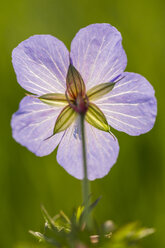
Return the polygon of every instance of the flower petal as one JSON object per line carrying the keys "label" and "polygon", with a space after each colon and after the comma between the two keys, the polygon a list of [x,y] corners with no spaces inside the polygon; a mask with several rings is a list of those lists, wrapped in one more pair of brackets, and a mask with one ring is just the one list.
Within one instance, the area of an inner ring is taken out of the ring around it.
{"label": "flower petal", "polygon": [[125,68],[127,63],[127,59],[121,43],[122,39],[120,32],[109,24],[92,24],[80,30],[76,35],[72,42],[71,47],[71,54],[70,54],[73,64],[80,73],[83,79],[87,86],[87,90],[96,85],[102,83],[109,82],[118,76],[123,72]]}
{"label": "flower petal", "polygon": [[102,110],[106,117],[109,124],[114,128],[120,131],[126,132],[130,135],[139,135],[148,132],[153,127],[155,120],[157,112],[157,104],[156,99],[154,95],[154,90],[150,83],[142,76],[138,74],[125,72],[121,75],[125,77],[119,81],[114,87],[112,91],[102,98],[94,103]]}
{"label": "flower petal", "polygon": [[28,96],[21,101],[19,109],[16,113],[13,114],[11,123],[12,129],[13,138],[22,145],[26,147],[38,156],[43,156],[47,155],[53,151],[59,143],[62,137],[63,132],[57,134],[50,138],[49,138],[53,133],[54,126],[57,118],[63,107],[59,108],[53,107],[42,102],[38,99]]}
{"label": "flower petal", "polygon": [[48,93],[64,93],[66,86],[66,77],[69,64],[69,54],[67,49],[63,43],[59,40],[52,36],[48,35],[35,35],[26,40],[22,42],[13,50],[12,55],[12,60],[19,84],[28,91],[38,95],[42,95]]}
{"label": "flower petal", "polygon": [[[112,137],[109,133],[99,130],[95,128],[86,122],[85,121],[86,143],[87,161],[88,179],[93,180],[97,178],[101,178],[105,176],[116,161],[118,156],[119,148],[118,141]],[[70,174],[75,177],[79,179],[83,179],[83,170],[82,147],[80,126],[80,120],[78,119],[71,127],[67,129],[60,143],[57,154],[57,160],[60,165]]]}

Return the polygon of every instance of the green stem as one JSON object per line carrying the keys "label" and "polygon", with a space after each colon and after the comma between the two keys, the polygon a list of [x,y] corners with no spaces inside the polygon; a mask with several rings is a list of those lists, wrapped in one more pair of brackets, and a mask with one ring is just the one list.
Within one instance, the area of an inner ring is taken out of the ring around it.
{"label": "green stem", "polygon": [[89,185],[87,171],[87,166],[86,151],[85,134],[84,122],[85,116],[86,115],[82,114],[80,115],[81,121],[81,129],[82,143],[82,147],[83,163],[83,170],[84,176],[82,184],[83,204],[84,202],[85,212],[86,212],[85,221],[88,227],[90,226],[90,218],[87,208],[88,210],[89,204]]}

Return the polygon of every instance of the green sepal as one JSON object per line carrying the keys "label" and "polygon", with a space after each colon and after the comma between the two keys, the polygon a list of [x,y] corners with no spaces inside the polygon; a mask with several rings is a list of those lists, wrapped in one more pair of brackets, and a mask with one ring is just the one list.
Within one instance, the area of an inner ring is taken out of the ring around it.
{"label": "green sepal", "polygon": [[103,131],[110,132],[110,126],[109,126],[105,116],[103,112],[94,104],[93,103],[89,103],[88,109],[86,113],[85,120],[90,124],[96,128],[101,130]]}
{"label": "green sepal", "polygon": [[47,93],[49,94],[45,94],[39,97],[38,98],[38,99],[47,104],[55,106],[65,106],[69,103],[68,102],[65,95],[60,93]]}
{"label": "green sepal", "polygon": [[80,74],[74,66],[70,63],[67,74],[66,81],[67,88],[67,92],[70,97],[74,99],[77,98],[78,95],[85,96],[85,84]]}
{"label": "green sepal", "polygon": [[77,115],[77,113],[69,106],[71,105],[69,105],[65,107],[61,112],[57,118],[54,128],[53,134],[55,134],[65,130],[73,123]]}
{"label": "green sepal", "polygon": [[110,82],[108,83],[102,83],[93,87],[89,90],[88,89],[87,95],[89,100],[91,101],[100,99],[101,97],[110,92],[113,88],[116,82]]}

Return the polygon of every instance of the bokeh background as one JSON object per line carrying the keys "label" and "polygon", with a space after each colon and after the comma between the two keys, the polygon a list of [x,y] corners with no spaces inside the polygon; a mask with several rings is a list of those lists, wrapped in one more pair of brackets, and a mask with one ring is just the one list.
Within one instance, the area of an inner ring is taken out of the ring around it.
{"label": "bokeh background", "polygon": [[127,71],[132,71],[142,74],[151,82],[155,89],[158,102],[158,115],[154,129],[147,134],[137,137],[132,137],[120,132],[114,131],[120,143],[120,153],[117,163],[106,177],[91,183],[93,200],[102,194],[102,198],[95,211],[95,218],[101,223],[108,219],[112,219],[119,225],[132,221],[138,220],[145,226],[156,228],[156,233],[143,241],[143,248],[165,248],[165,129],[165,27],[165,0],[155,0],[131,0],[85,0],[81,1],[75,0],[7,0],[1,2],[0,13],[0,83],[1,91],[0,102],[1,109],[0,134],[0,248],[15,248],[36,247],[36,243],[28,232],[29,229],[42,231],[43,223],[40,207],[43,203],[52,216],[61,209],[70,216],[73,208],[81,204],[81,182],[70,176],[56,163],[56,151],[47,157],[39,158],[12,140],[10,122],[12,113],[17,110],[19,102],[26,92],[18,85],[11,62],[11,52],[19,43],[34,34],[51,34],[62,40],[69,48],[71,40],[79,29],[91,23],[106,22],[115,26],[122,33],[124,46],[128,59]]}

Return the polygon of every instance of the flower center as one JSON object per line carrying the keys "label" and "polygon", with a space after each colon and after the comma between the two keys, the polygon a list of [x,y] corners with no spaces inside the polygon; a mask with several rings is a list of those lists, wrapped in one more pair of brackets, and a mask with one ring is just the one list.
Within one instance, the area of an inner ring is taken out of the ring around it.
{"label": "flower center", "polygon": [[80,95],[77,96],[74,100],[70,100],[67,96],[68,95],[66,95],[68,102],[71,108],[75,111],[80,114],[84,114],[86,113],[88,109],[89,103],[87,96],[85,96],[85,98]]}
{"label": "flower center", "polygon": [[49,93],[38,97],[41,101],[47,104],[54,106],[65,106],[62,110],[56,120],[53,132],[53,134],[61,132],[65,130],[74,122],[78,115],[84,115],[87,122],[96,128],[106,132],[112,133],[110,131],[110,127],[103,112],[97,106],[93,101],[101,98],[112,90],[116,82],[120,80],[113,82],[102,83],[95,86],[86,92],[85,84],[80,74],[74,66],[70,63],[67,74],[66,81],[66,90],[65,95],[60,93]]}

